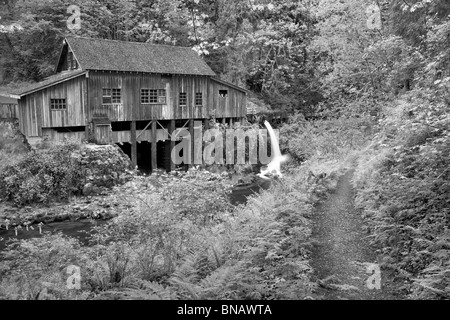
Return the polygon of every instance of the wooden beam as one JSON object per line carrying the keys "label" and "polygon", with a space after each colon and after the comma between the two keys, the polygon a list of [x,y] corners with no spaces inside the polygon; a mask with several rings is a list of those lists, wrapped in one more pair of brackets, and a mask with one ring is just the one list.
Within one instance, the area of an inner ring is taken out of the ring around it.
{"label": "wooden beam", "polygon": [[90,133],[89,124],[88,117],[86,117],[85,122],[85,139],[87,142],[91,142],[89,140],[89,131]]}
{"label": "wooden beam", "polygon": [[151,136],[151,169],[152,171],[156,169],[157,167],[157,125],[156,121],[152,121]]}
{"label": "wooden beam", "polygon": [[[175,165],[171,157],[171,153],[175,146],[175,142],[174,139],[171,139],[170,142],[170,147],[168,151],[169,155],[169,161],[170,165],[169,170],[171,171],[175,170]],[[175,120],[170,120],[169,125],[169,130],[170,136],[171,138],[175,130]]]}
{"label": "wooden beam", "polygon": [[194,162],[194,119],[191,119],[189,122],[190,143],[190,147],[188,153],[189,151],[190,157],[188,167],[192,167]]}
{"label": "wooden beam", "polygon": [[137,166],[137,153],[136,134],[136,121],[131,121],[131,133],[130,131],[131,139],[131,158],[133,169]]}
{"label": "wooden beam", "polygon": [[194,165],[200,165],[204,162],[202,160],[203,158],[202,153],[203,149],[202,146],[203,130],[202,125],[202,121],[200,120],[194,121],[193,119],[194,123],[194,135],[190,138],[193,138],[193,158],[192,160]]}
{"label": "wooden beam", "polygon": [[146,130],[147,130],[147,128],[151,125],[153,121],[150,121],[144,128],[142,131],[139,131],[141,132],[137,135],[136,139],[138,139],[142,133]]}
{"label": "wooden beam", "polygon": [[[85,139],[88,143],[89,141],[89,135],[90,129],[89,124],[90,114],[88,106],[89,105],[88,96],[88,85],[89,81],[85,80],[84,82],[80,82],[82,83],[83,93],[83,98],[82,103],[83,103],[82,107],[84,111],[85,119]],[[89,72],[86,73],[86,78],[90,77],[89,76]]]}

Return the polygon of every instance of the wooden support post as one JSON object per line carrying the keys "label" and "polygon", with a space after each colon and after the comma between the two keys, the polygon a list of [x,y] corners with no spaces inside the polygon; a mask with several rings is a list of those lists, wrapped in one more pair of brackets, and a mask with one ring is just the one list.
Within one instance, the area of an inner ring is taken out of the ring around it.
{"label": "wooden support post", "polygon": [[194,119],[191,119],[189,122],[189,126],[190,142],[190,146],[189,151],[190,157],[188,166],[190,169],[193,165],[194,163]]}
{"label": "wooden support post", "polygon": [[209,129],[209,119],[203,119],[203,123],[204,129],[205,131]]}
{"label": "wooden support post", "polygon": [[85,139],[87,142],[91,142],[89,140],[90,136],[89,138],[89,133],[90,131],[88,118],[86,118],[85,121]]}
{"label": "wooden support post", "polygon": [[224,124],[225,126],[226,122],[226,118],[224,118],[226,117],[222,118],[222,124]]}
{"label": "wooden support post", "polygon": [[136,134],[136,123],[135,121],[131,121],[131,133],[130,131],[131,137],[131,158],[133,169],[137,166],[137,153]]}
{"label": "wooden support post", "polygon": [[229,125],[231,129],[233,125],[233,118],[230,118],[229,121]]}
{"label": "wooden support post", "polygon": [[157,167],[157,122],[155,121],[152,122],[151,133],[151,169],[152,171],[156,169]]}
{"label": "wooden support post", "polygon": [[[169,144],[170,146],[168,150],[169,167],[169,171],[173,171],[175,169],[175,165],[171,157],[171,153],[175,146],[175,141],[172,139],[171,139]],[[170,138],[173,136],[175,129],[175,120],[170,120],[169,126],[169,130]]]}

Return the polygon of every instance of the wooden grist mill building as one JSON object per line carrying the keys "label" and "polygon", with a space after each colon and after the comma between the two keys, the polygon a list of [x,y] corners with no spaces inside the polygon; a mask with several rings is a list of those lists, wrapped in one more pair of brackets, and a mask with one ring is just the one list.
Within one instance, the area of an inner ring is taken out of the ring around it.
{"label": "wooden grist mill building", "polygon": [[19,115],[20,129],[31,142],[47,137],[51,140],[62,140],[66,138],[73,138],[80,141],[86,140],[100,144],[117,143],[131,157],[133,164],[152,169],[159,167],[171,170],[174,166],[170,159],[170,152],[176,142],[170,140],[169,135],[177,129],[186,128],[193,132],[195,122],[200,120],[207,126],[210,118],[214,117],[219,121],[230,123],[241,120],[246,114],[246,90],[218,79],[208,65],[191,48],[142,43],[94,39],[78,37],[67,37],[64,41],[54,75],[15,94],[19,96]]}

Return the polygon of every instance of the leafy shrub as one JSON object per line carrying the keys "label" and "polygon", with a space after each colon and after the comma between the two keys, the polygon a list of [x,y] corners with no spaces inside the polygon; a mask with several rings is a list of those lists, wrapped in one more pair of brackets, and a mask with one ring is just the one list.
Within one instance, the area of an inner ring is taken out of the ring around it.
{"label": "leafy shrub", "polygon": [[313,286],[309,279],[311,269],[308,264],[309,237],[311,232],[309,218],[311,207],[308,203],[308,195],[305,172],[297,172],[296,175],[273,185],[270,190],[250,199],[248,204],[223,222],[205,240],[204,244],[194,248],[177,269],[169,280],[181,299],[301,299],[310,294]]}
{"label": "leafy shrub", "polygon": [[337,118],[331,117],[321,119],[313,121],[308,121],[300,114],[296,114],[290,118],[288,123],[281,128],[280,143],[280,148],[291,155],[296,162],[302,162],[313,157],[330,158],[340,158],[346,156],[350,150],[356,149],[362,146],[367,142],[371,129],[373,125],[371,117],[341,117]]}
{"label": "leafy shrub", "polygon": [[24,157],[26,153],[30,151],[30,146],[29,146],[25,136],[19,130],[17,122],[6,121],[2,120],[0,123],[0,172],[5,166],[13,164],[19,161]]}
{"label": "leafy shrub", "polygon": [[[311,185],[307,183],[307,170],[303,168],[275,183],[270,190],[251,198],[247,204],[234,208],[230,207],[227,196],[228,183],[223,175],[194,170],[185,173],[135,178],[143,184],[159,181],[158,187],[147,193],[135,193],[134,197],[124,197],[128,204],[128,209],[104,225],[97,227],[90,247],[80,247],[78,242],[55,236],[33,239],[6,250],[0,268],[4,290],[0,291],[5,298],[35,299],[42,288],[42,282],[51,282],[54,287],[47,298],[52,299],[221,299],[300,299],[310,295],[313,285],[308,278],[312,271],[308,264],[309,240],[311,228],[309,219],[312,207],[310,203]],[[73,292],[65,290],[63,273],[68,264],[75,264],[81,268],[81,291]],[[129,182],[131,188],[141,189],[136,182]],[[23,272],[24,277],[20,278],[12,269]]]}
{"label": "leafy shrub", "polygon": [[74,291],[67,288],[67,269],[69,265],[83,266],[83,256],[80,251],[80,246],[77,240],[63,236],[60,234],[51,235],[47,232],[43,237],[26,240],[15,240],[8,245],[7,249],[0,253],[1,258],[0,263],[0,297],[7,299],[25,299],[29,300],[40,299],[87,299],[87,293]]}
{"label": "leafy shrub", "polygon": [[[411,285],[404,288],[413,298],[449,298],[448,281],[448,266],[450,262],[450,244],[449,240],[450,216],[450,158],[450,136],[448,114],[448,106],[433,103],[423,104],[421,100],[412,98],[409,108],[415,110],[415,116],[408,120],[398,113],[396,118],[392,116],[384,122],[384,132],[395,126],[394,134],[388,136],[381,134],[367,151],[373,156],[361,157],[355,178],[358,189],[357,203],[362,208],[367,219],[372,238],[372,244],[376,246],[385,264],[398,272],[399,277],[406,278]],[[415,103],[420,103],[420,108],[416,108]]]}
{"label": "leafy shrub", "polygon": [[65,144],[56,146],[44,152],[31,152],[22,160],[12,166],[6,167],[4,171],[0,173],[0,194],[1,198],[11,201],[18,205],[22,205],[33,202],[47,202],[54,198],[65,199],[71,194],[78,191],[82,188],[80,164],[75,161],[71,158],[72,151],[76,150],[80,147],[75,144]]}

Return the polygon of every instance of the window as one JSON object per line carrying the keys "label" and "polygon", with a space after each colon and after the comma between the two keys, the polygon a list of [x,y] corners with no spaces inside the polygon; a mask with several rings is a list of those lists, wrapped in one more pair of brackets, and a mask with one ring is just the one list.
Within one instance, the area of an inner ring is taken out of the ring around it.
{"label": "window", "polygon": [[78,67],[78,65],[76,59],[74,57],[72,52],[69,52],[67,56],[67,70],[77,69]]}
{"label": "window", "polygon": [[198,106],[202,106],[203,102],[202,96],[202,92],[197,92],[195,95],[195,105]]}
{"label": "window", "polygon": [[66,108],[66,99],[51,99],[50,102],[51,110],[65,110]]}
{"label": "window", "polygon": [[102,104],[121,103],[121,89],[117,89],[103,88],[103,91]]}
{"label": "window", "polygon": [[187,104],[187,93],[182,92],[180,93],[179,94],[179,106],[186,106]]}
{"label": "window", "polygon": [[141,89],[141,103],[144,104],[165,104],[166,102],[166,90],[164,89]]}
{"label": "window", "polygon": [[228,91],[226,90],[219,90],[219,93],[220,97],[227,97]]}

